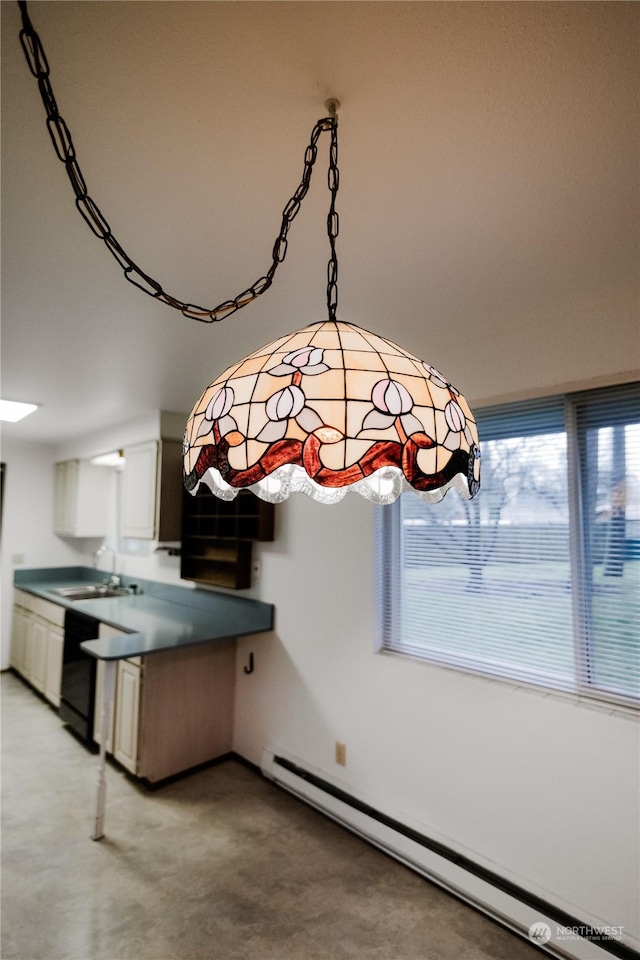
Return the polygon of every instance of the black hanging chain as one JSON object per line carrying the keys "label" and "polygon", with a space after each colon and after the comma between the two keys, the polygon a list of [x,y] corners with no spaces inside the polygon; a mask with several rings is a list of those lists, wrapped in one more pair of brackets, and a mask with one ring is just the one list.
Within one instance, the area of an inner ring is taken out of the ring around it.
{"label": "black hanging chain", "polygon": [[336,199],[339,184],[337,132],[337,117],[331,116],[319,120],[314,126],[309,144],[305,152],[302,181],[283,210],[280,231],[273,247],[272,263],[267,273],[232,300],[228,300],[211,309],[184,302],[166,293],[160,284],[142,270],[128,255],[113,234],[110,225],[95,201],[89,194],[85,180],[79,165],[70,131],[59,111],[50,81],[50,69],[42,43],[30,20],[26,0],[17,0],[22,16],[20,40],[30,71],[36,79],[47,117],[46,123],[57,157],[64,165],[75,196],[76,207],[96,237],[102,241],[123,270],[126,279],[151,297],[180,311],[186,317],[207,323],[221,320],[252,302],[270,287],[279,264],[285,259],[288,243],[288,232],[309,189],[313,168],[317,158],[317,142],[323,131],[331,131],[331,140],[328,179],[331,201],[327,224],[331,253],[328,268],[327,301],[329,320],[335,320],[338,297],[338,266],[335,243],[339,227]]}
{"label": "black hanging chain", "polygon": [[328,185],[331,195],[331,202],[327,220],[327,230],[329,239],[331,254],[328,266],[327,301],[329,319],[335,322],[338,299],[338,263],[336,251],[336,241],[339,231],[339,218],[336,209],[336,200],[339,184],[337,126],[337,117],[330,117],[333,122],[331,129],[331,138],[329,158]]}

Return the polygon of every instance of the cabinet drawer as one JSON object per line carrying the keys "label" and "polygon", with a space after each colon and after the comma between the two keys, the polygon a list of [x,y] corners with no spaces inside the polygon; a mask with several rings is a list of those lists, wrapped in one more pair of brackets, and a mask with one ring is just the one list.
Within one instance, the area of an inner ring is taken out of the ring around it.
{"label": "cabinet drawer", "polygon": [[28,611],[35,611],[36,597],[29,593],[18,589],[14,589],[14,604]]}
{"label": "cabinet drawer", "polygon": [[42,598],[33,596],[32,599],[33,605],[31,608],[36,614],[49,622],[60,627],[64,627],[65,615],[65,607]]}
{"label": "cabinet drawer", "polygon": [[14,589],[14,605],[18,606],[33,613],[52,624],[60,627],[64,627],[65,611],[65,607],[59,604],[52,602],[19,589]]}

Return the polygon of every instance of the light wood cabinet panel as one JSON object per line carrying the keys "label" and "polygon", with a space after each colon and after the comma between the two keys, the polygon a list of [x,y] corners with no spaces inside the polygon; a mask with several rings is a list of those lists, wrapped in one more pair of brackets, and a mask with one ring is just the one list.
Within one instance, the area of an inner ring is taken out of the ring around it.
{"label": "light wood cabinet panel", "polygon": [[[149,657],[118,661],[114,717],[106,749],[129,771],[154,783],[232,751],[235,668],[235,640],[155,654]],[[98,662],[94,738],[99,743],[104,663]]]}
{"label": "light wood cabinet panel", "polygon": [[235,670],[235,640],[230,640],[146,657],[142,700],[139,775],[153,782],[166,778],[231,751],[232,747]]}

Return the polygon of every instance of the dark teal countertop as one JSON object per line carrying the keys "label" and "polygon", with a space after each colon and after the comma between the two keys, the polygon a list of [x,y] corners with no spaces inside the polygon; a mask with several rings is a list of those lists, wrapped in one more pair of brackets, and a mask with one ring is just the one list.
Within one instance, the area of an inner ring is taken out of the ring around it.
{"label": "dark teal countertop", "polygon": [[214,592],[188,588],[128,577],[123,578],[125,587],[134,582],[138,584],[142,592],[137,595],[74,601],[56,595],[53,591],[62,587],[102,582],[103,572],[83,567],[22,569],[15,572],[14,584],[18,588],[64,607],[86,614],[127,634],[83,643],[82,648],[98,659],[111,660],[143,655],[219,640],[273,630],[274,606],[263,602]]}

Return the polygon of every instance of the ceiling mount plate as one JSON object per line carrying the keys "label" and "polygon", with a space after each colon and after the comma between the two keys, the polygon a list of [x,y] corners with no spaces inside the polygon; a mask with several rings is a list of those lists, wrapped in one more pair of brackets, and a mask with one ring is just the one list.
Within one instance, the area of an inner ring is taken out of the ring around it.
{"label": "ceiling mount plate", "polygon": [[337,113],[341,106],[341,104],[339,100],[335,98],[328,98],[324,103],[325,108],[328,112],[331,117],[334,118],[337,116]]}

